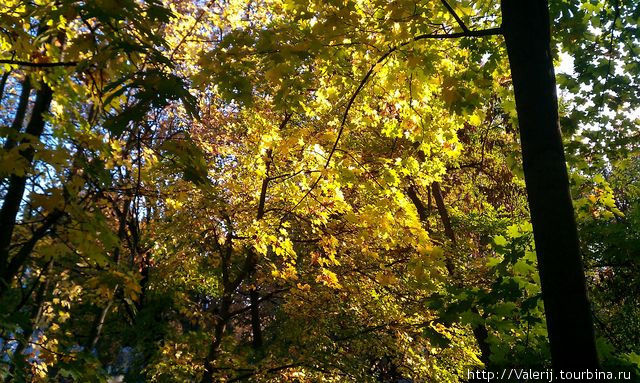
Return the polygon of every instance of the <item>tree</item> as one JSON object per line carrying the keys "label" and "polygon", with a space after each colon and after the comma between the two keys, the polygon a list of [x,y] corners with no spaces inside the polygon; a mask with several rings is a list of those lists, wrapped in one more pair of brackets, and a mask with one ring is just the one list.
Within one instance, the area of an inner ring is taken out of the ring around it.
{"label": "tree", "polygon": [[[637,270],[637,130],[631,110],[637,105],[637,10],[633,0],[551,2],[549,17],[542,4],[482,1],[292,0],[280,1],[108,0],[77,2],[8,0],[0,6],[0,197],[7,230],[0,235],[4,247],[0,323],[0,377],[3,381],[252,382],[458,382],[468,380],[470,370],[512,368],[591,368],[598,361],[574,360],[592,348],[558,339],[557,303],[566,291],[553,291],[554,266],[578,259],[568,186],[574,197],[601,365],[607,371],[640,373],[637,317],[640,310]],[[565,208],[554,210],[550,225],[536,196],[553,181],[562,186],[555,195]],[[560,224],[573,257],[548,257],[560,250],[543,244]],[[550,68],[558,58],[574,66],[557,77],[562,92],[556,101]],[[45,84],[52,92],[47,108],[39,100]],[[559,346],[581,348],[560,361]],[[554,169],[554,177],[540,178],[540,167]],[[553,131],[559,119],[565,134]]]}
{"label": "tree", "polygon": [[520,129],[524,172],[534,234],[553,363],[556,369],[598,367],[598,362],[591,313],[588,301],[574,212],[570,194],[568,177],[558,118],[555,78],[552,60],[548,7],[547,2],[532,2],[502,1],[503,28],[512,76]]}

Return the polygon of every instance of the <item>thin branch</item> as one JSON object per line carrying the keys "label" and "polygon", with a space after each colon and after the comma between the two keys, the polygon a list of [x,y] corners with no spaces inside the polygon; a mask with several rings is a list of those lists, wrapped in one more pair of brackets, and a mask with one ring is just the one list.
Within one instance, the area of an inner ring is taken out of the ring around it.
{"label": "thin branch", "polygon": [[448,3],[446,0],[441,0],[442,3],[445,7],[454,18],[458,24],[465,33],[468,33],[469,31],[465,24],[454,10]]}
{"label": "thin branch", "polygon": [[[305,365],[302,363],[292,363],[287,365],[271,368],[266,370],[265,372],[269,373],[273,373],[292,368],[299,367]],[[228,381],[229,383],[234,382],[238,382],[247,379],[261,371],[259,370],[254,370],[254,371],[244,374],[238,376]]]}
{"label": "thin branch", "polygon": [[67,67],[75,66],[79,63],[75,61],[67,62],[53,62],[39,63],[31,62],[27,61],[15,60],[0,59],[0,64],[8,64],[29,67],[43,68],[56,67]]}
{"label": "thin branch", "polygon": [[197,26],[201,21],[203,17],[206,13],[208,9],[215,1],[209,1],[202,9],[194,21],[192,26],[182,38],[172,51],[168,60],[172,61],[175,55],[180,48],[194,32]]}
{"label": "thin branch", "polygon": [[480,37],[498,35],[502,35],[502,27],[496,27],[480,30],[470,30],[466,32],[460,32],[441,34],[443,33],[431,33],[415,36],[411,41],[407,42],[401,44],[400,46],[404,46],[409,44],[412,41],[417,41],[425,39],[445,39],[467,37]]}
{"label": "thin branch", "polygon": [[[267,152],[267,155],[269,158],[266,164],[265,176],[262,183],[261,187],[261,191],[259,199],[259,203],[257,213],[257,221],[263,218],[265,211],[266,194],[267,194],[268,185],[271,179],[269,176],[269,171],[273,160],[272,158],[272,152],[270,148]],[[290,119],[293,113],[285,113],[284,119],[279,126],[279,130],[283,130],[286,125]]]}
{"label": "thin branch", "polygon": [[[350,98],[345,109],[338,132],[337,136],[327,158],[324,169],[327,169],[334,154],[344,130],[349,112],[355,100],[374,72],[376,67],[387,59],[393,53],[399,49],[416,41],[428,39],[445,39],[465,37],[477,37],[497,35],[502,35],[502,27],[496,27],[482,30],[466,31],[454,33],[431,33],[414,36],[411,40],[401,43],[391,48],[378,59],[370,68],[360,82],[355,91]],[[309,195],[323,177],[321,174],[314,182],[309,189],[290,211],[294,211]]]}
{"label": "thin branch", "polygon": [[[270,299],[283,292],[287,292],[289,289],[288,287],[286,288],[278,289],[268,293],[262,296],[258,299],[259,303],[270,300]],[[228,314],[230,318],[234,317],[250,310],[251,306],[245,306],[241,308],[231,312]]]}

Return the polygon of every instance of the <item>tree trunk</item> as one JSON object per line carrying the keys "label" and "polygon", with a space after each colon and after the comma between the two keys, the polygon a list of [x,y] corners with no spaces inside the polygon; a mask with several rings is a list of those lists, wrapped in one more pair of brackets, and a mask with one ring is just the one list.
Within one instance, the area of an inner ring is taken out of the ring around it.
{"label": "tree trunk", "polygon": [[220,310],[214,330],[214,337],[209,347],[208,353],[204,365],[204,373],[199,383],[212,383],[215,370],[214,364],[218,354],[220,344],[221,344],[224,333],[226,329],[229,318],[229,309],[232,303],[232,298],[226,294],[222,299]]}
{"label": "tree trunk", "polygon": [[[444,200],[439,182],[434,181],[431,186],[438,211],[444,227],[445,233],[456,249],[457,243],[455,236]],[[489,367],[491,354],[491,348],[487,341],[489,333],[485,324],[479,324],[481,325],[472,326],[472,330],[480,351],[480,359],[483,363],[486,369]],[[454,279],[458,278],[455,274],[455,269],[450,256],[445,261],[450,274]],[[475,314],[481,315],[480,314],[476,306],[472,306],[470,310]],[[460,279],[459,284],[462,285],[462,280]]]}
{"label": "tree trunk", "polygon": [[113,297],[109,299],[105,307],[100,310],[99,314],[95,318],[91,328],[91,331],[84,346],[86,351],[90,352],[96,347],[101,336],[105,321],[108,314],[112,306],[117,292],[118,286],[116,286],[113,293]]}
{"label": "tree trunk", "polygon": [[50,287],[50,275],[53,269],[53,260],[51,259],[46,266],[46,271],[44,276],[39,276],[38,279],[43,279],[43,282],[38,280],[39,286],[30,315],[30,326],[24,329],[22,336],[18,338],[18,343],[11,359],[9,370],[4,382],[8,383],[15,380],[17,374],[15,369],[18,367],[19,361],[22,361],[24,366],[28,366],[24,360],[25,356],[23,353],[39,326],[44,306],[44,299]]}
{"label": "tree trunk", "polygon": [[20,246],[19,250],[16,253],[0,272],[0,299],[8,289],[13,278],[17,275],[21,268],[28,258],[38,241],[48,234],[51,229],[64,215],[63,211],[59,210],[55,210],[46,217],[41,225],[35,230],[30,239]]}
{"label": "tree trunk", "polygon": [[30,94],[32,89],[30,79],[27,75],[21,84],[21,91],[13,121],[11,127],[10,133],[5,142],[4,149],[9,150],[15,146],[16,142],[12,134],[20,132],[23,126],[26,113],[28,107]]}
{"label": "tree trunk", "polygon": [[[0,266],[5,271],[8,267],[10,246],[17,215],[26,186],[27,176],[12,175],[9,180],[9,184],[4,198],[4,202],[0,211]],[[39,138],[43,131],[45,126],[44,115],[49,109],[52,99],[53,92],[49,86],[42,82],[37,94],[30,121],[26,129],[26,133]],[[29,148],[21,150],[20,154],[25,159],[26,163],[31,164],[35,153],[34,148]],[[0,282],[0,288],[8,286],[12,282],[4,277]]]}
{"label": "tree trunk", "polygon": [[[434,181],[431,186],[441,220],[443,224],[446,236],[448,237],[454,247],[457,247],[457,242],[455,236],[441,190],[439,183]],[[490,346],[487,342],[488,335],[488,331],[484,323],[473,327],[472,328],[474,336],[480,350],[480,359],[487,369],[490,362],[491,351]],[[428,212],[417,194],[415,187],[411,186],[407,191],[409,197],[412,201],[418,212],[421,220],[423,224],[427,225]],[[459,277],[456,272],[455,267],[450,256],[445,257],[445,266],[449,276],[457,287],[463,287],[462,279],[458,279]],[[475,306],[470,309],[474,314],[480,314]],[[429,194],[429,210],[431,203]]]}
{"label": "tree trunk", "polygon": [[260,304],[260,296],[256,286],[250,289],[250,305],[251,303],[250,311],[251,315],[252,335],[252,345],[254,349],[259,350],[263,345],[261,324],[259,304]]}
{"label": "tree trunk", "polygon": [[[111,296],[104,307],[99,312],[94,319],[85,347],[89,351],[95,349],[100,339],[106,318],[110,311],[113,305],[117,295],[121,292],[119,285],[116,285]],[[130,203],[130,199],[125,199],[123,205],[122,211],[119,211],[118,206],[114,204],[114,209],[119,220],[118,233],[118,244],[114,247],[113,252],[114,263],[118,266],[121,256],[121,247],[127,235],[126,229]]]}
{"label": "tree trunk", "polygon": [[454,232],[451,223],[450,218],[448,214],[442,193],[439,183],[434,181],[431,186],[436,204],[437,209],[441,218],[444,228],[446,236],[451,240],[453,246],[456,247],[457,245]]}
{"label": "tree trunk", "polygon": [[[258,261],[257,256],[253,249],[248,249],[245,263],[235,279],[231,280],[229,275],[231,255],[233,250],[232,242],[233,236],[233,230],[230,217],[225,217],[228,224],[227,232],[226,251],[221,250],[221,258],[223,293],[216,325],[214,329],[214,338],[210,345],[204,365],[204,373],[199,383],[212,383],[215,370],[214,366],[222,339],[230,318],[230,309],[233,302],[233,296],[240,285],[247,279],[253,276]],[[255,288],[251,290],[250,309],[252,325],[253,339],[252,343],[255,348],[261,347],[263,342],[261,328],[259,307],[260,301],[259,292]],[[272,152],[269,148],[266,153],[267,159],[265,176],[262,181],[256,216],[256,220],[260,221],[264,216],[266,199],[270,179],[269,174],[272,161]],[[285,113],[284,119],[279,126],[279,130],[283,129],[291,118],[292,113]]]}
{"label": "tree trunk", "polygon": [[424,224],[428,232],[428,223],[429,209],[425,206],[420,198],[417,193],[415,186],[411,185],[407,190],[407,195],[415,206],[419,216],[420,221]]}
{"label": "tree trunk", "polygon": [[503,29],[510,64],[520,129],[524,172],[535,242],[553,365],[557,369],[576,369],[593,368],[598,366],[591,313],[585,286],[585,279],[580,252],[576,225],[570,193],[565,159],[559,126],[555,78],[550,47],[550,27],[547,1],[502,0]]}
{"label": "tree trunk", "polygon": [[3,100],[6,83],[8,79],[11,72],[11,70],[8,70],[4,72],[0,80],[0,102]]}

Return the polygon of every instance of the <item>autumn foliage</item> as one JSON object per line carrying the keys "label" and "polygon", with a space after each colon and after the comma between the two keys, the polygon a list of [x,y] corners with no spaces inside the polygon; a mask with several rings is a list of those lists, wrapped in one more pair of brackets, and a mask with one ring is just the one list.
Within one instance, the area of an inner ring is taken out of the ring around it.
{"label": "autumn foliage", "polygon": [[[0,8],[0,377],[6,382],[464,382],[470,370],[516,368],[549,369],[552,361],[521,153],[518,114],[498,1],[266,0],[254,1],[156,0],[5,0]],[[560,123],[600,366],[604,371],[625,371],[637,379],[640,367],[640,152],[639,148],[640,6],[636,0],[598,1],[550,1],[551,49],[557,72]]]}

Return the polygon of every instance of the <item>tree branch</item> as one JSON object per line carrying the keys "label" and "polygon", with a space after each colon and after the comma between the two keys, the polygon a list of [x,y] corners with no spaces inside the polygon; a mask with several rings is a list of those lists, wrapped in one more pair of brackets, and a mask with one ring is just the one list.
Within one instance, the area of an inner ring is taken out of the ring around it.
{"label": "tree branch", "polygon": [[448,3],[446,0],[441,0],[442,3],[449,12],[454,18],[458,24],[464,32],[468,33],[469,31],[465,24],[464,23],[454,10]]}
{"label": "tree branch", "polygon": [[[385,53],[379,57],[377,61],[373,64],[362,79],[354,92],[349,99],[343,115],[337,136],[327,158],[324,168],[327,169],[334,154],[344,130],[349,112],[355,100],[374,72],[376,67],[384,61],[393,53],[399,49],[416,41],[428,39],[445,39],[465,37],[478,37],[496,35],[502,35],[502,27],[496,27],[483,30],[476,30],[472,31],[467,29],[466,31],[454,33],[431,33],[414,36],[411,40],[401,43],[391,48]],[[309,189],[290,211],[291,212],[297,208],[309,195],[324,175],[320,175],[314,182]]]}
{"label": "tree branch", "polygon": [[48,62],[40,63],[25,61],[18,60],[14,60],[0,59],[0,64],[8,64],[21,66],[28,67],[43,68],[58,67],[62,66],[63,67],[68,67],[75,66],[79,63],[75,61],[67,62]]}
{"label": "tree branch", "polygon": [[417,41],[425,39],[445,39],[467,37],[479,37],[497,35],[502,35],[502,27],[495,27],[487,29],[479,30],[469,30],[461,32],[449,33],[444,34],[442,33],[431,33],[415,36],[411,41],[407,42],[401,44],[400,46],[404,46],[409,44],[412,41]]}
{"label": "tree branch", "polygon": [[[264,372],[270,373],[273,373],[292,368],[299,367],[305,365],[302,363],[293,363],[285,365],[268,369]],[[228,381],[229,383],[234,382],[238,382],[247,379],[261,371],[259,370],[255,370],[248,373],[243,374],[231,379]]]}
{"label": "tree branch", "polygon": [[415,186],[411,185],[406,190],[407,195],[414,205],[418,213],[421,222],[427,226],[428,226],[428,218],[429,214],[428,210],[423,203],[419,197],[416,190]]}

